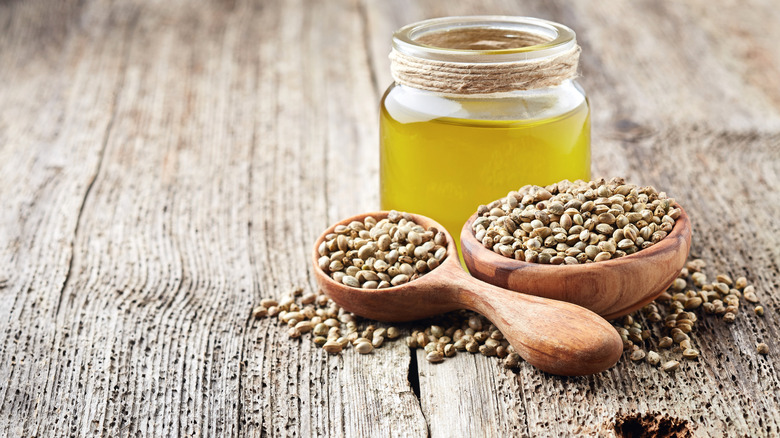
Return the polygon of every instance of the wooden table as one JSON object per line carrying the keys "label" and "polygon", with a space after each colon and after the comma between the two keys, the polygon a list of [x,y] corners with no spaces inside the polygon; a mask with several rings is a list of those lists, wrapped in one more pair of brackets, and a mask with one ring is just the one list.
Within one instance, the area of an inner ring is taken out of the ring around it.
{"label": "wooden table", "polygon": [[[0,364],[0,436],[230,436],[237,435],[370,436],[523,436],[612,435],[617,415],[657,411],[687,421],[699,436],[778,436],[780,432],[779,324],[780,194],[780,10],[773,1],[603,2],[472,2],[355,0],[262,2],[10,1],[0,3]],[[436,366],[397,341],[363,357],[351,351],[331,358],[306,339],[291,341],[276,321],[251,319],[250,310],[262,297],[281,296],[294,287],[315,290],[307,257],[313,240],[326,225],[345,216],[378,208],[377,103],[390,80],[388,58],[391,31],[406,23],[433,16],[488,13],[539,16],[570,25],[583,48],[581,82],[590,94],[593,111],[593,175],[617,175],[665,189],[687,207],[695,229],[692,252],[708,260],[712,269],[750,278],[768,313],[762,320],[745,309],[733,326],[707,319],[693,337],[702,357],[672,375],[626,359],[602,374],[579,378],[553,378],[523,363],[516,373],[503,369],[497,359],[462,353]],[[766,341],[772,350],[767,358],[754,353],[756,341]]]}

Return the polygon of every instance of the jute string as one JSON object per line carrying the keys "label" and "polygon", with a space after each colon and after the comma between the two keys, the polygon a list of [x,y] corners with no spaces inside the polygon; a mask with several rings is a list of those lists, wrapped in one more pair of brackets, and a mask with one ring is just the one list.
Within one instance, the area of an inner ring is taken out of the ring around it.
{"label": "jute string", "polygon": [[[488,63],[453,62],[431,60],[405,54],[393,49],[389,56],[391,61],[391,73],[396,83],[419,89],[452,94],[485,94],[545,88],[559,85],[565,80],[576,77],[581,48],[575,44],[571,49],[551,56],[528,60]],[[472,41],[469,47],[484,47],[489,41]],[[535,39],[529,36],[529,41],[537,44],[546,41]]]}

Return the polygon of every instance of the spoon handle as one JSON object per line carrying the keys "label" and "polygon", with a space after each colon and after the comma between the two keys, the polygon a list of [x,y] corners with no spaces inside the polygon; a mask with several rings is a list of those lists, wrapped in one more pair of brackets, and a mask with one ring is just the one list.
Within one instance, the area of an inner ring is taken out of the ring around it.
{"label": "spoon handle", "polygon": [[551,374],[564,375],[586,375],[600,372],[613,366],[619,359],[623,350],[621,338],[613,326],[594,312],[570,303],[522,294],[497,287],[473,278],[462,270],[454,270],[450,280],[453,291],[452,298],[464,308],[475,311],[485,316],[499,329],[521,357],[534,366]]}

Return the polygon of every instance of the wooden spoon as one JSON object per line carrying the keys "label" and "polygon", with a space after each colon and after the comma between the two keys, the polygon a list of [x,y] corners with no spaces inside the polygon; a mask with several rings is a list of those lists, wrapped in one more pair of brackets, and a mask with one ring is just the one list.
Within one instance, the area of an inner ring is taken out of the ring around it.
{"label": "wooden spoon", "polygon": [[317,249],[328,234],[332,233],[337,225],[363,220],[370,215],[379,220],[386,217],[389,212],[375,212],[354,216],[331,226],[315,243],[312,259],[316,281],[322,290],[334,301],[345,309],[363,317],[384,321],[407,321],[420,319],[458,309],[468,309],[484,315],[496,326],[515,349],[527,362],[548,373],[562,375],[588,375],[608,369],[618,361],[623,349],[622,342],[615,328],[598,315],[582,307],[570,303],[517,293],[482,282],[469,275],[461,267],[453,239],[441,225],[426,216],[412,215],[414,221],[426,228],[435,227],[447,235],[447,256],[439,266],[423,276],[404,285],[377,290],[352,288],[336,282],[319,268]]}
{"label": "wooden spoon", "polygon": [[476,213],[465,224],[461,233],[461,245],[463,256],[469,271],[474,277],[498,286],[522,293],[573,303],[587,308],[610,320],[628,314],[654,300],[676,279],[685,263],[691,243],[692,231],[689,219],[682,207],[681,213],[669,235],[653,246],[624,257],[600,262],[576,265],[547,265],[517,261],[500,255],[485,247],[476,240],[471,226],[476,218]]}

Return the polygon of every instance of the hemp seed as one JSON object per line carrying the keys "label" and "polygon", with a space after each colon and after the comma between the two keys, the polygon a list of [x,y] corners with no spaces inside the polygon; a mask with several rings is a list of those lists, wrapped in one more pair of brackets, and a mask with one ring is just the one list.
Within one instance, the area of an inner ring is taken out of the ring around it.
{"label": "hemp seed", "polygon": [[328,341],[322,346],[323,350],[330,354],[336,354],[342,351],[342,345],[336,341]]}
{"label": "hemp seed", "polygon": [[273,306],[278,306],[278,302],[276,300],[272,299],[262,299],[260,303],[260,305],[266,308],[269,308]]}
{"label": "hemp seed", "polygon": [[671,360],[666,362],[662,365],[662,369],[664,372],[671,373],[675,372],[679,367],[680,363],[675,360]]}
{"label": "hemp seed", "polygon": [[520,362],[520,358],[519,354],[515,353],[510,353],[507,357],[504,363],[505,368],[510,369],[512,369],[517,368]]}
{"label": "hemp seed", "polygon": [[659,364],[660,362],[660,355],[656,352],[651,350],[647,352],[646,358],[646,362],[651,365],[655,366]]}
{"label": "hemp seed", "polygon": [[645,359],[646,355],[645,351],[641,349],[637,349],[631,353],[630,358],[631,360],[636,362]]}
{"label": "hemp seed", "polygon": [[362,354],[366,354],[370,353],[373,349],[372,343],[366,340],[363,340],[355,345],[355,349],[358,353]]}
{"label": "hemp seed", "polygon": [[426,355],[426,360],[432,363],[439,363],[443,361],[444,360],[444,356],[440,352],[436,351],[432,351]]}

